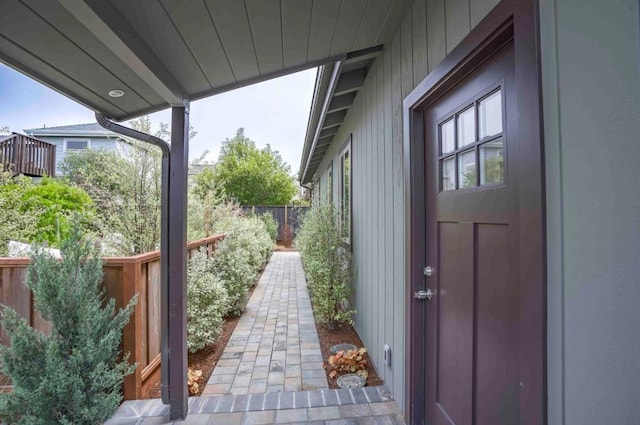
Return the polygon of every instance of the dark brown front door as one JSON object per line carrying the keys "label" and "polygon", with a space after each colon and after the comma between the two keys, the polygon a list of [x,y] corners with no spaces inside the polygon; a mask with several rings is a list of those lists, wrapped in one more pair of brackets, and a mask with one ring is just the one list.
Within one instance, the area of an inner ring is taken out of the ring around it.
{"label": "dark brown front door", "polygon": [[426,264],[432,268],[431,277],[425,277],[427,286],[434,294],[431,300],[425,300],[426,318],[426,347],[425,384],[427,424],[510,425],[520,423],[520,340],[519,267],[522,230],[519,224],[519,197],[518,184],[521,163],[527,159],[519,156],[521,139],[517,137],[517,111],[514,80],[514,57],[513,42],[509,42],[424,111],[425,138]]}

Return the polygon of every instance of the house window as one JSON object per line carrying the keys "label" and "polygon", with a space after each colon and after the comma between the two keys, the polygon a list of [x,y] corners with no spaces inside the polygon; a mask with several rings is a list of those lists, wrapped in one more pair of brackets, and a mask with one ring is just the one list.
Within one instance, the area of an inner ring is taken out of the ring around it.
{"label": "house window", "polygon": [[505,182],[504,161],[504,104],[502,87],[497,87],[471,102],[464,104],[453,113],[442,120],[439,125],[440,153],[439,159],[440,165],[440,192],[499,184]]}
{"label": "house window", "polygon": [[321,178],[317,178],[317,182],[314,186],[314,201],[317,206],[321,205]]}
{"label": "house window", "polygon": [[64,147],[64,151],[79,151],[88,149],[90,146],[90,141],[88,140],[65,140]]}
{"label": "house window", "polygon": [[327,172],[327,191],[328,201],[329,203],[333,203],[334,199],[333,198],[333,162],[332,160],[328,167]]}
{"label": "house window", "polygon": [[340,164],[340,196],[339,203],[341,227],[342,227],[344,242],[351,245],[351,234],[352,224],[351,205],[352,187],[351,189],[352,173],[351,140],[351,135],[348,141],[342,151],[339,158]]}

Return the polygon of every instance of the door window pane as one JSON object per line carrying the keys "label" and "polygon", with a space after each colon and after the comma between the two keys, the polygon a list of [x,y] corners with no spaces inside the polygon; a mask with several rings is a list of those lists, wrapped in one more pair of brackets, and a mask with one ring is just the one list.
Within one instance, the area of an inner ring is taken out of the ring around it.
{"label": "door window pane", "polygon": [[451,152],[455,149],[455,128],[454,119],[452,118],[446,122],[441,125],[441,154],[445,154]]}
{"label": "door window pane", "polygon": [[496,135],[502,133],[502,100],[501,91],[499,90],[486,98],[480,102],[479,111],[479,122],[480,138]]}
{"label": "door window pane", "polygon": [[443,191],[455,190],[456,186],[455,177],[455,156],[442,160],[441,165],[442,170],[441,173],[441,187]]}
{"label": "door window pane", "polygon": [[462,188],[472,187],[476,186],[476,178],[477,174],[476,163],[475,150],[471,150],[460,154],[458,157],[459,187]]}
{"label": "door window pane", "polygon": [[490,142],[481,145],[480,150],[480,168],[481,172],[480,177],[480,184],[483,185],[504,182],[504,169],[503,138],[501,137]]}
{"label": "door window pane", "polygon": [[466,110],[460,113],[458,116],[457,125],[458,123],[458,146],[459,148],[475,142],[476,139],[475,134],[475,107],[471,107]]}

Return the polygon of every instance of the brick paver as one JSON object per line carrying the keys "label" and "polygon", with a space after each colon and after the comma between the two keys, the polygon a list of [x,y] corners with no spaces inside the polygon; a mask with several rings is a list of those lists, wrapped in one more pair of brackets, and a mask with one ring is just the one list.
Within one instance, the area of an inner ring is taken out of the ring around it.
{"label": "brick paver", "polygon": [[268,392],[298,391],[328,388],[326,375],[322,366],[322,356],[299,254],[295,252],[274,252],[253,294],[204,390],[204,395],[261,393]]}

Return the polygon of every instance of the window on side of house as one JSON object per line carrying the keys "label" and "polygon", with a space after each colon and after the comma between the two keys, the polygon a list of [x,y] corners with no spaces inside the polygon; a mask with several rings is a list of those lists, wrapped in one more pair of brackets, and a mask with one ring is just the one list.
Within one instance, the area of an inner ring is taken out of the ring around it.
{"label": "window on side of house", "polygon": [[334,202],[333,193],[333,161],[331,161],[327,169],[327,198],[329,203],[333,203]]}
{"label": "window on side of house", "polygon": [[316,183],[314,185],[314,196],[315,204],[319,206],[320,204],[321,206],[321,196],[322,198],[321,191],[321,178],[318,178]]}
{"label": "window on side of house", "polygon": [[351,205],[352,187],[351,187],[352,175],[351,135],[339,156],[340,172],[340,197],[339,202],[340,218],[343,234],[343,238],[344,242],[351,245],[352,223]]}
{"label": "window on side of house", "polygon": [[64,150],[67,151],[81,151],[90,148],[90,141],[86,139],[74,139],[72,140],[65,140],[64,146]]}

